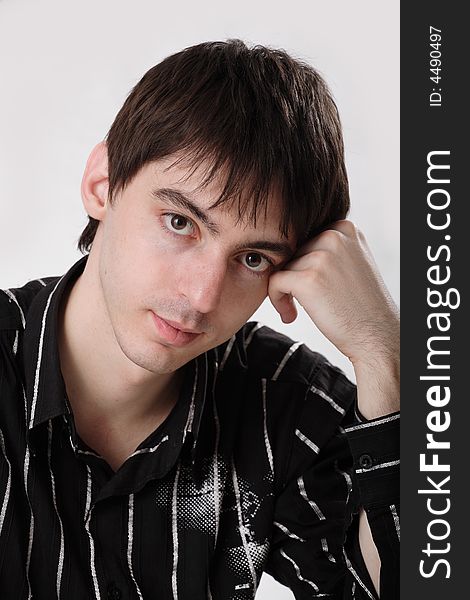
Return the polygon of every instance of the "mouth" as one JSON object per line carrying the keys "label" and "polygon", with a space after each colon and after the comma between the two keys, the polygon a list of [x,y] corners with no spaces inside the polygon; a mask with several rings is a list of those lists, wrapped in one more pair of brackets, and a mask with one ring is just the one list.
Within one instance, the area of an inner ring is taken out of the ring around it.
{"label": "mouth", "polygon": [[189,333],[198,334],[203,332],[187,327],[186,327],[182,324],[175,321],[172,321],[168,319],[163,319],[162,317],[158,317],[162,320],[163,320],[172,327],[178,330],[187,333]]}
{"label": "mouth", "polygon": [[183,325],[176,322],[164,319],[151,311],[152,317],[159,337],[163,338],[166,342],[178,347],[184,346],[195,340],[195,339],[203,333],[193,329],[183,327]]}

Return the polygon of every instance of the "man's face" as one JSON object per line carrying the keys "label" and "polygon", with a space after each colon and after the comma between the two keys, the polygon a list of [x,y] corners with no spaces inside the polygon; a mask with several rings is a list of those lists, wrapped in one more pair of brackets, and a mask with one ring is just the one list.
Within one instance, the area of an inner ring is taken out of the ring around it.
{"label": "man's face", "polygon": [[293,241],[284,239],[279,232],[280,215],[279,198],[270,198],[267,219],[262,210],[255,227],[245,221],[237,223],[237,210],[224,205],[214,209],[208,208],[220,194],[220,183],[215,180],[201,191],[193,192],[202,179],[200,168],[183,182],[189,172],[183,166],[175,166],[163,171],[172,162],[168,159],[145,165],[119,196],[113,206],[107,205],[105,216],[100,225],[91,252],[99,253],[99,280],[114,335],[122,351],[132,362],[154,373],[169,373],[179,368],[195,357],[229,339],[251,316],[266,297],[270,273],[285,263],[294,249]]}

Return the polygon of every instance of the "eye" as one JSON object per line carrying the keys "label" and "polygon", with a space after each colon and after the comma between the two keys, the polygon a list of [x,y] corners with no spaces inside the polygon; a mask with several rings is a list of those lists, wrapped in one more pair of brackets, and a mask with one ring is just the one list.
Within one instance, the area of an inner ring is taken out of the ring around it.
{"label": "eye", "polygon": [[267,271],[273,264],[268,258],[261,254],[256,252],[250,252],[242,256],[242,261],[244,265],[250,270],[255,272],[260,273]]}
{"label": "eye", "polygon": [[178,235],[184,236],[185,235],[191,235],[194,231],[194,225],[191,220],[182,215],[174,213],[167,213],[163,215],[163,219],[165,227],[172,232]]}

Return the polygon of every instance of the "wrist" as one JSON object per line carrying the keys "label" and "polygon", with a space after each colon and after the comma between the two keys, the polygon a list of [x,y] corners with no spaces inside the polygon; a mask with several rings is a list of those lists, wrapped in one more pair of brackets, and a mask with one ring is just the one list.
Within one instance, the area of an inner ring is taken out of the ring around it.
{"label": "wrist", "polygon": [[360,413],[368,420],[384,416],[400,410],[400,371],[399,356],[377,359],[372,362],[354,364],[357,388],[357,402]]}
{"label": "wrist", "polygon": [[354,349],[348,356],[355,370],[360,369],[361,371],[374,370],[378,366],[393,369],[399,364],[400,350],[400,320],[398,310],[386,316],[380,321],[378,319],[367,324],[362,330],[360,342],[356,342]]}

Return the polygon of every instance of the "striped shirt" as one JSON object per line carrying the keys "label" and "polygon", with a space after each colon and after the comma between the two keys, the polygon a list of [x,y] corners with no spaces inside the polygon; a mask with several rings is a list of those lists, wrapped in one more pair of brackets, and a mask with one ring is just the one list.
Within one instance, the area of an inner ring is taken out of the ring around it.
{"label": "striped shirt", "polygon": [[366,422],[357,411],[356,386],[324,356],[257,322],[247,322],[229,341],[201,355],[184,366],[184,381],[178,401],[165,421],[137,447],[116,472],[77,433],[60,368],[57,338],[57,322],[60,299],[86,266],[84,256],[62,277],[49,277],[28,282],[23,287],[0,291],[0,597],[5,600],[42,599],[246,600],[254,598],[263,571],[290,588],[296,598],[369,599],[377,598],[358,545],[358,517],[360,506],[364,506],[381,559],[381,600],[398,598],[399,536],[399,412]]}

